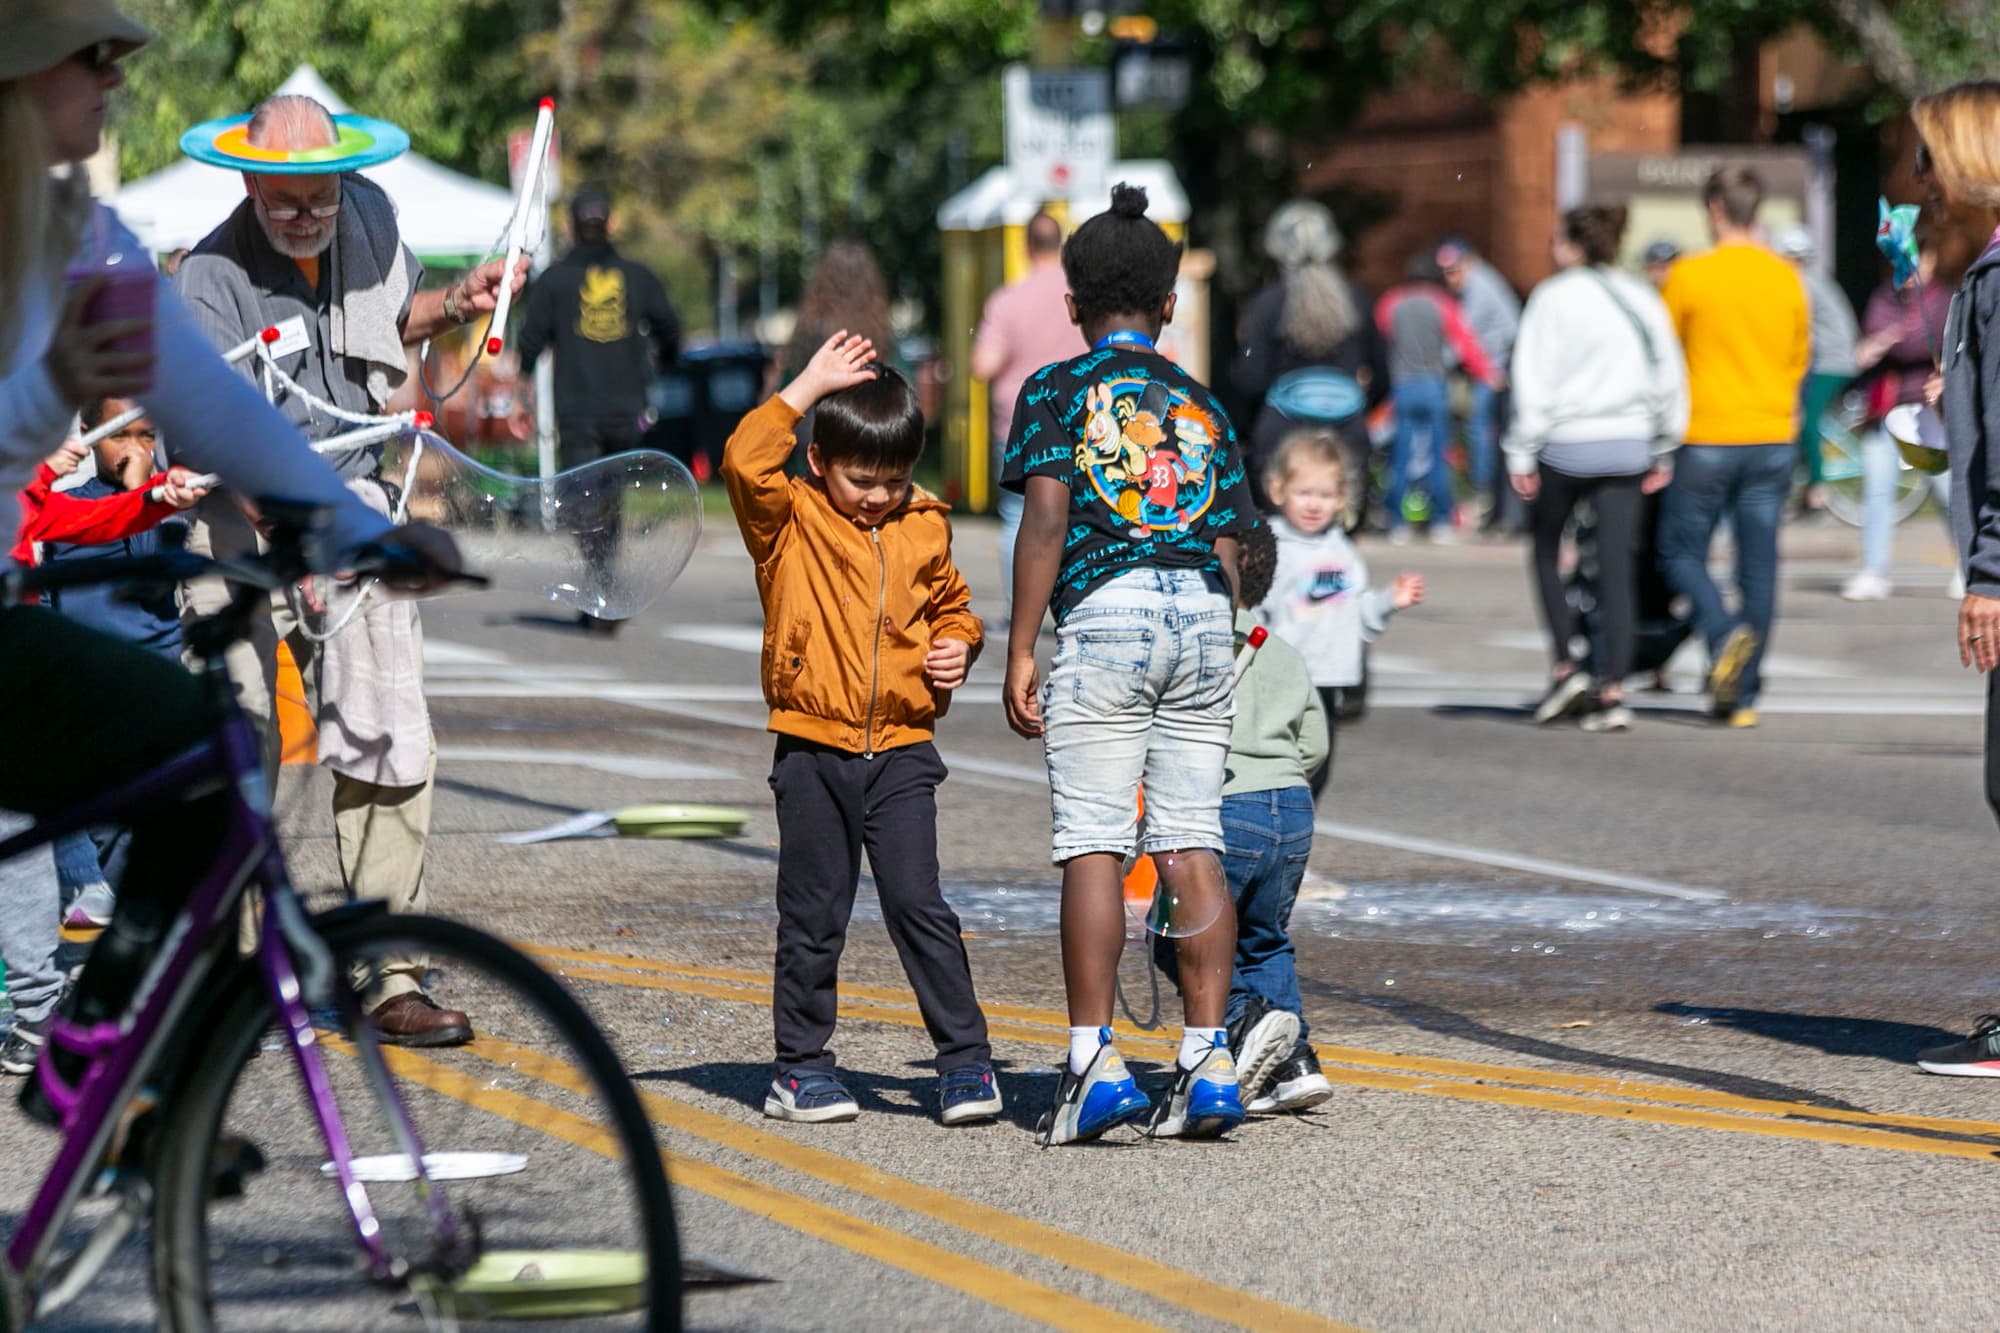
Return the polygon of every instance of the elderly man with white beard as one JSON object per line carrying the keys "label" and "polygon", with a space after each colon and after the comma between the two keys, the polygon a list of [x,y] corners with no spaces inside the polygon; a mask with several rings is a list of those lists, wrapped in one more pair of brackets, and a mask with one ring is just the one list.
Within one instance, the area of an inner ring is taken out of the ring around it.
{"label": "elderly man with white beard", "polygon": [[[400,133],[364,117],[334,117],[313,99],[287,95],[267,100],[244,125],[191,130],[197,158],[244,166],[245,197],[228,219],[188,254],[177,276],[180,293],[216,346],[227,349],[272,326],[282,335],[271,348],[278,367],[306,393],[348,412],[379,415],[407,374],[404,348],[495,309],[504,264],[489,262],[442,290],[417,291],[423,267],[400,238],[394,208],[381,187],[354,172],[372,130]],[[230,664],[243,706],[265,726],[268,765],[275,776],[279,747],[275,722],[276,644],[285,638],[315,697],[320,763],[334,771],[333,816],[342,874],[352,897],[385,900],[393,911],[426,911],[423,864],[429,828],[435,753],[422,687],[421,630],[413,602],[375,599],[355,622],[321,645],[302,636],[295,607],[280,594],[250,642],[233,648]],[[425,959],[396,957],[357,968],[353,979],[384,1040],[421,1047],[462,1043],[473,1034],[466,1014],[437,1006],[422,989]],[[226,559],[255,547],[255,529],[231,499],[218,495],[203,505],[190,545]],[[327,461],[376,509],[388,512],[378,445],[330,454]],[[274,404],[313,440],[329,438],[352,427],[280,384]],[[191,585],[183,602],[190,618],[220,609],[228,594],[214,583]],[[526,264],[511,277],[518,291]],[[253,360],[243,373],[261,379]]]}

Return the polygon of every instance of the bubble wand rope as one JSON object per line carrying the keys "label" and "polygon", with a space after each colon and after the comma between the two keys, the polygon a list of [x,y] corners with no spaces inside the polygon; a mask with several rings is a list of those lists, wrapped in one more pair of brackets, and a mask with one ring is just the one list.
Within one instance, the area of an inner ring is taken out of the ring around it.
{"label": "bubble wand rope", "polygon": [[[79,443],[88,447],[116,434],[145,416],[145,408],[140,406],[128,410],[103,422],[80,437]],[[279,336],[276,329],[268,328],[223,353],[223,360],[231,365],[240,362],[259,350],[262,345],[273,341]]]}
{"label": "bubble wand rope", "polygon": [[[471,378],[483,350],[495,356],[503,339],[493,337],[496,326],[504,337],[506,313],[511,302],[511,275],[521,252],[539,248],[546,235],[546,209],[547,175],[545,167],[548,136],[542,134],[542,123],[545,116],[552,130],[554,99],[544,98],[538,110],[534,156],[531,170],[524,170],[522,185],[507,223],[474,268],[479,267],[504,251],[509,255],[503,270],[502,291],[458,379],[440,394],[429,378],[430,339],[425,339],[418,350],[419,383],[430,402],[441,404],[457,394]],[[526,239],[527,217],[531,216],[530,199],[540,199],[543,225],[531,241]],[[517,248],[508,249],[509,242],[519,237]]]}

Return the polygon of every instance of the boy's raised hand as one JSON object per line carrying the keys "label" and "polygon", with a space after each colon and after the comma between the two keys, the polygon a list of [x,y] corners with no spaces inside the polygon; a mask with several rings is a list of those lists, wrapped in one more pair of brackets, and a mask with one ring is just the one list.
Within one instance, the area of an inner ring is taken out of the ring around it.
{"label": "boy's raised hand", "polygon": [[1405,610],[1423,602],[1426,590],[1425,580],[1421,574],[1407,572],[1397,575],[1391,586],[1392,605],[1398,610]]}
{"label": "boy's raised hand", "polygon": [[876,375],[869,365],[874,358],[873,342],[863,336],[850,334],[844,329],[837,332],[818,349],[798,376],[780,392],[780,397],[801,416],[826,395],[865,382]]}
{"label": "boy's raised hand", "polygon": [[954,638],[940,638],[934,641],[925,658],[924,669],[926,680],[933,689],[944,691],[954,690],[963,684],[968,674],[970,659],[970,648],[967,642]]}

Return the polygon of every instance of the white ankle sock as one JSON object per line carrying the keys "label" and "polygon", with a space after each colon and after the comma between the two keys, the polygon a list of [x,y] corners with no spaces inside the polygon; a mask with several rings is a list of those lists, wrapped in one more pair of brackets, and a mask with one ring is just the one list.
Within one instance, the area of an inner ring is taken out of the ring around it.
{"label": "white ankle sock", "polygon": [[1069,1069],[1081,1077],[1102,1045],[1109,1044],[1110,1038],[1109,1028],[1096,1026],[1071,1026],[1069,1030]]}
{"label": "white ankle sock", "polygon": [[1178,1062],[1183,1069],[1194,1069],[1213,1046],[1219,1045],[1226,1048],[1228,1044],[1226,1028],[1184,1027]]}

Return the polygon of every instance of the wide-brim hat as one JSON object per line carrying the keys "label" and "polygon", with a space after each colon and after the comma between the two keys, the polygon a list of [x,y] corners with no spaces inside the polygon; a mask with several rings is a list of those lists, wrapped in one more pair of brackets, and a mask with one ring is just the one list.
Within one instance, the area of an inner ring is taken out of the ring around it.
{"label": "wide-brim hat", "polygon": [[120,11],[114,0],[0,0],[0,33],[5,33],[5,42],[0,44],[0,82],[9,81],[51,69],[99,42],[113,42],[121,56],[151,41],[152,32]]}
{"label": "wide-brim hat", "polygon": [[305,150],[276,150],[252,145],[248,138],[249,114],[204,122],[183,133],[180,142],[181,151],[190,158],[210,165],[257,174],[321,175],[349,172],[379,165],[405,153],[411,145],[407,131],[387,121],[345,112],[331,117],[338,137],[333,145]]}

